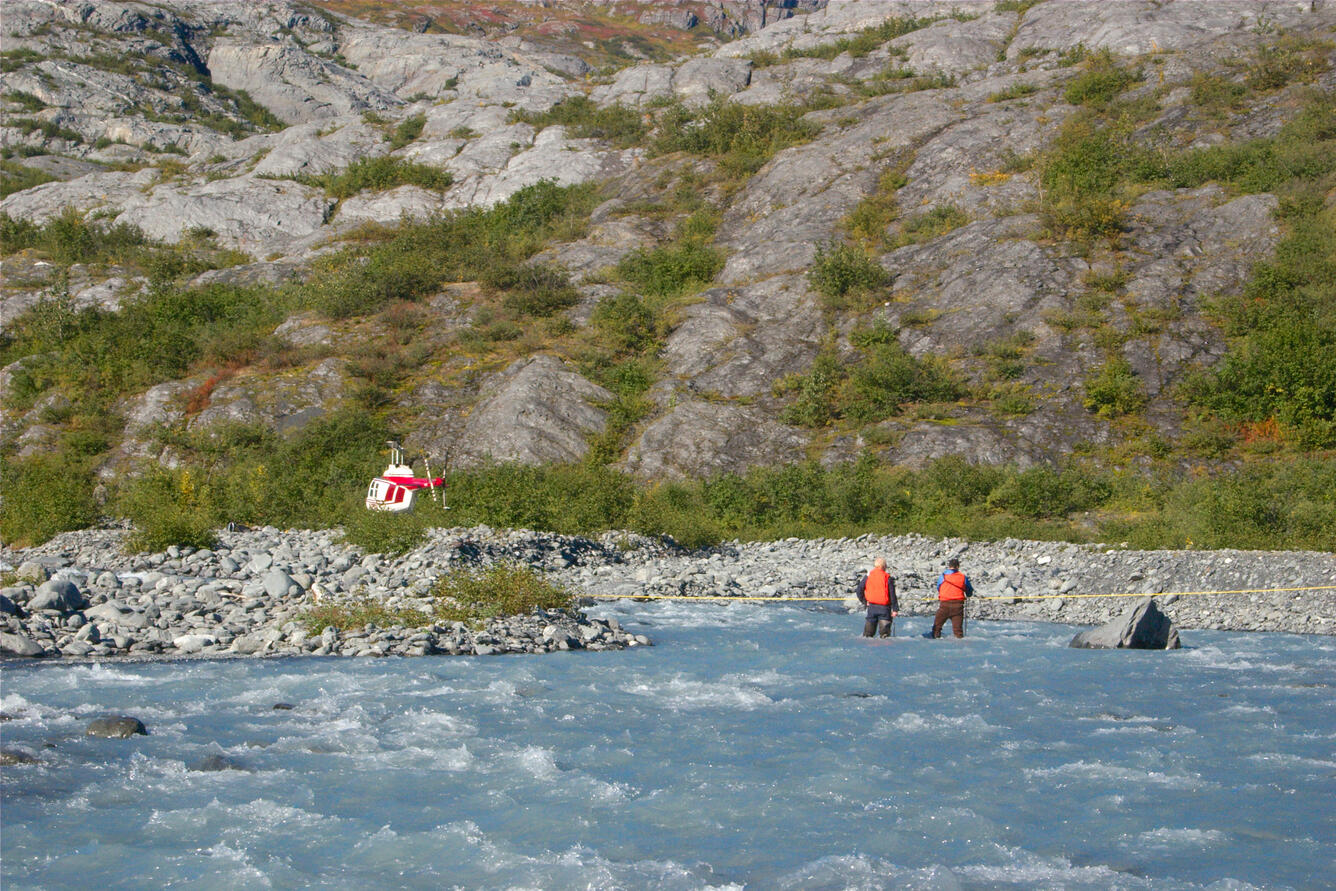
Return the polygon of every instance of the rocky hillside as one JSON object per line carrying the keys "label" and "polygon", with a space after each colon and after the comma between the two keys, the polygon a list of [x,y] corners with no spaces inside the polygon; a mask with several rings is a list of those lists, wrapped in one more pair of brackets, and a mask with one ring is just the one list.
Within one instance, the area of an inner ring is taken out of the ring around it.
{"label": "rocky hillside", "polygon": [[[1297,371],[1302,405],[1241,358],[1252,319],[1230,309],[1253,299],[1258,273],[1306,225],[1333,226],[1330,165],[1330,115],[1336,82],[1336,5],[1318,0],[780,2],[387,4],[9,0],[2,19],[3,449],[15,460],[72,447],[110,480],[147,460],[175,464],[221,423],[291,433],[353,407],[374,411],[415,450],[464,467],[493,461],[606,463],[647,479],[692,478],[813,458],[832,464],[871,454],[884,464],[922,463],[948,455],[1020,467],[1082,454],[1113,465],[1163,459],[1182,464],[1239,460],[1240,450],[1336,446],[1336,374]],[[1317,199],[1294,214],[1292,193]]]}

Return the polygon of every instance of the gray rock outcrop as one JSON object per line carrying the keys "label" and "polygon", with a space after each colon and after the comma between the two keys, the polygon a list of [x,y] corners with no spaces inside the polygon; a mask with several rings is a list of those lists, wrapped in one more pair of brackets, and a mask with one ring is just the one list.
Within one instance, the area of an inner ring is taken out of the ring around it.
{"label": "gray rock outcrop", "polygon": [[1106,649],[1178,649],[1181,645],[1178,633],[1170,619],[1161,611],[1153,598],[1147,598],[1130,609],[1118,618],[1098,628],[1078,633],[1068,645],[1073,648]]}
{"label": "gray rock outcrop", "polygon": [[567,368],[557,358],[542,355],[514,363],[485,388],[477,408],[467,419],[451,462],[464,466],[492,461],[549,462],[561,463],[579,460],[588,451],[588,437],[603,430],[607,414],[598,404],[612,399],[612,394]]}

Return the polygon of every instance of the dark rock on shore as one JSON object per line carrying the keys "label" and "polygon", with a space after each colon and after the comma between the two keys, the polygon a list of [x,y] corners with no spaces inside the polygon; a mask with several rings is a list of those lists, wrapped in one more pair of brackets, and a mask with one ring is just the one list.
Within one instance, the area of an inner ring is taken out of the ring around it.
{"label": "dark rock on shore", "polygon": [[1126,612],[1120,617],[1098,628],[1076,634],[1069,646],[1075,648],[1108,649],[1126,648],[1131,649],[1178,649],[1181,645],[1178,634],[1171,620],[1161,611],[1153,598],[1147,598]]}

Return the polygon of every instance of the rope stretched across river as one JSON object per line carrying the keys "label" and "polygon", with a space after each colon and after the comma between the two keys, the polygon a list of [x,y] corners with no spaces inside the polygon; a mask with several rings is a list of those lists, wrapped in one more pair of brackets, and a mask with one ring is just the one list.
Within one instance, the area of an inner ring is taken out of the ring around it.
{"label": "rope stretched across river", "polygon": [[[1125,592],[1121,593],[1010,595],[972,595],[970,600],[989,600],[1024,601],[1053,599],[1144,597],[1228,596],[1236,595],[1336,590],[1336,585],[1169,592]],[[768,596],[616,594],[586,594],[580,596],[600,600],[630,599],[639,600],[668,600],[697,601],[702,600],[780,602],[841,602],[847,600],[847,596]],[[906,600],[920,600],[933,603],[938,599],[934,596],[900,598]]]}

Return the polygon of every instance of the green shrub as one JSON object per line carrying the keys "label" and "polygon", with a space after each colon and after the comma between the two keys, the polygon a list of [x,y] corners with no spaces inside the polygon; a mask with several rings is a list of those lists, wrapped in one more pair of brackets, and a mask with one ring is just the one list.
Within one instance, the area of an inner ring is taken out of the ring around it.
{"label": "green shrub", "polygon": [[1043,214],[1048,227],[1058,235],[1079,239],[1087,239],[1114,234],[1122,229],[1124,217],[1129,205],[1123,194],[1131,182],[1159,174],[1160,170],[1149,152],[1134,145],[1119,130],[1099,124],[1089,116],[1075,115],[1065,122],[1058,135],[1040,161],[1040,180],[1043,187]]}
{"label": "green shrub", "polygon": [[884,287],[889,281],[890,277],[886,270],[878,264],[861,248],[848,244],[830,244],[818,247],[812,264],[808,271],[808,281],[817,292],[829,301],[833,301],[832,309],[843,305],[842,300],[850,295],[866,293]]}
{"label": "green shrub", "polygon": [[1221,76],[1197,72],[1190,82],[1190,95],[1193,103],[1212,113],[1223,114],[1237,107],[1248,91],[1246,87]]}
{"label": "green shrub", "polygon": [[1112,494],[1112,488],[1106,480],[1069,468],[1064,470],[1043,466],[1037,466],[1022,471],[1011,473],[988,494],[986,502],[990,507],[1000,508],[1021,517],[1034,518],[1064,518],[1074,512],[1090,509],[1106,502]]}
{"label": "green shrub", "polygon": [[1336,463],[1319,457],[1245,466],[1239,472],[1184,480],[1165,495],[1160,530],[1174,545],[1207,548],[1276,548],[1330,551],[1336,548]]}
{"label": "green shrub", "polygon": [[331,627],[343,632],[360,631],[370,624],[380,628],[420,628],[432,624],[432,617],[420,610],[399,608],[393,609],[386,607],[384,603],[372,597],[362,596],[347,600],[317,604],[297,617],[311,635],[319,635],[327,628]]}
{"label": "green shrub", "polygon": [[418,138],[425,126],[426,118],[425,114],[417,114],[404,119],[397,125],[388,139],[393,150],[404,148]]}
{"label": "green shrub", "polygon": [[963,394],[963,388],[944,360],[937,357],[916,358],[907,353],[899,343],[892,328],[880,325],[870,330],[856,332],[852,339],[863,353],[863,359],[852,367],[842,401],[841,414],[856,421],[867,422],[878,421],[898,414],[906,404],[917,402],[939,402],[955,400]]}
{"label": "green shrub", "polygon": [[544,317],[571,306],[579,301],[579,293],[571,283],[568,274],[558,267],[542,264],[499,264],[483,273],[482,283],[493,290],[505,292],[504,303],[506,308],[517,314]]}
{"label": "green shrub", "polygon": [[640,296],[625,292],[600,299],[589,321],[614,354],[641,353],[653,347],[661,335],[660,324],[653,311]]}
{"label": "green shrub", "polygon": [[1086,58],[1083,64],[1084,70],[1070,82],[1064,92],[1064,99],[1072,105],[1105,106],[1140,79],[1139,75],[1118,66],[1109,50],[1105,49]]}
{"label": "green shrub", "polygon": [[969,223],[969,218],[967,214],[954,205],[939,205],[927,212],[907,220],[903,223],[898,244],[913,244],[926,242],[946,234]]}
{"label": "green shrub", "polygon": [[1331,41],[1317,40],[1306,36],[1285,34],[1276,42],[1258,47],[1252,60],[1246,67],[1246,84],[1253,91],[1269,91],[1279,89],[1295,82],[1314,82],[1331,67],[1328,58],[1333,46]]}
{"label": "green shrub", "polygon": [[1336,318],[1329,310],[1336,301],[1336,215],[1319,200],[1336,182],[1336,98],[1312,92],[1301,112],[1272,139],[1185,153],[1168,161],[1173,183],[1194,185],[1213,180],[1242,191],[1270,191],[1282,195],[1280,214],[1286,233],[1271,260],[1257,263],[1241,295],[1220,297],[1207,307],[1229,338],[1230,348],[1223,361],[1187,384],[1184,393],[1191,402],[1209,409],[1228,422],[1255,424],[1272,420],[1281,425],[1282,438],[1304,449],[1336,446],[1336,374],[1331,363],[1314,359],[1331,355],[1336,347]]}
{"label": "green shrub", "polygon": [[[445,522],[446,517],[431,509],[431,504],[419,504],[413,512],[401,513],[367,510],[363,503],[350,503],[344,514],[344,537],[347,542],[360,548],[365,552],[389,555],[403,555],[421,543],[428,528]],[[419,495],[419,502],[427,497]],[[365,470],[361,476],[369,477]]]}
{"label": "green shrub", "polygon": [[679,103],[664,110],[658,125],[658,135],[652,146],[654,154],[660,155],[680,151],[718,159],[726,170],[735,176],[749,176],[782,149],[811,140],[819,130],[817,126],[804,120],[798,110],[791,106],[748,106],[719,99],[702,109],[693,110]]}
{"label": "green shrub", "polygon": [[188,545],[200,548],[212,547],[215,542],[214,530],[219,525],[210,485],[189,470],[170,471],[158,469],[130,482],[121,495],[118,508],[134,524],[134,532],[127,541],[127,548],[142,552],[161,551],[172,545]]}
{"label": "green shrub", "polygon": [[696,240],[685,240],[649,249],[638,248],[624,257],[616,267],[617,275],[649,296],[664,298],[677,297],[709,284],[724,266],[724,259],[718,250]]}
{"label": "green shrub", "polygon": [[322,188],[333,198],[344,199],[365,190],[386,190],[404,185],[415,185],[427,189],[443,191],[453,183],[453,176],[448,171],[386,155],[388,156],[359,158],[342,171],[298,178],[303,183]]}
{"label": "green shrub", "polygon": [[3,490],[3,500],[0,504],[0,539],[7,547],[19,547],[40,544],[58,533],[90,526],[97,519],[97,510],[93,492],[95,483],[90,472],[58,455],[39,455],[21,459],[5,459],[0,466],[0,480]]}
{"label": "green shrub", "polygon": [[444,282],[478,280],[497,265],[521,264],[553,237],[576,237],[597,197],[591,186],[559,187],[547,180],[519,190],[506,201],[489,209],[469,209],[424,222],[402,224],[379,243],[356,245],[318,260],[306,285],[298,291],[305,302],[335,319],[368,314],[399,300],[415,301],[435,292]]}
{"label": "green shrub", "polygon": [[574,601],[570,592],[527,567],[515,564],[496,564],[481,570],[455,570],[439,578],[431,590],[431,596],[436,599],[435,615],[440,620],[481,624],[490,618],[531,614],[535,610],[565,610],[574,608]]}
{"label": "green shrub", "polygon": [[785,423],[819,429],[835,419],[837,410],[837,400],[839,388],[848,374],[833,352],[823,351],[814,361],[807,373],[789,379],[786,383],[787,389],[796,389],[797,395],[794,401],[786,408],[781,416]]}
{"label": "green shrub", "polygon": [[647,132],[641,111],[616,104],[601,108],[585,95],[579,94],[563,99],[544,112],[531,112],[519,109],[512,110],[510,117],[512,122],[526,123],[539,128],[554,125],[564,126],[569,136],[606,140],[623,149],[640,144]]}
{"label": "green shrub", "polygon": [[1105,362],[1096,375],[1085,382],[1086,397],[1082,402],[1087,409],[1104,417],[1112,418],[1137,412],[1144,408],[1147,398],[1142,382],[1126,361],[1120,358],[1114,358]]}

